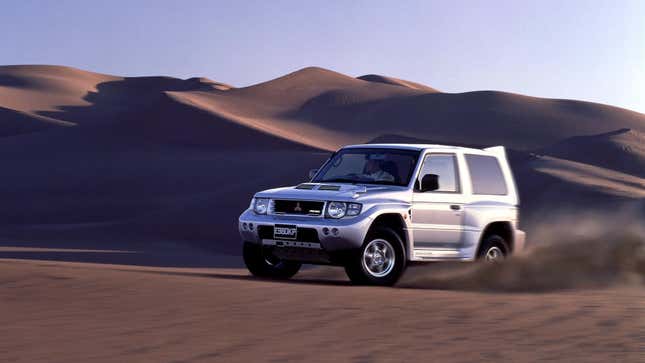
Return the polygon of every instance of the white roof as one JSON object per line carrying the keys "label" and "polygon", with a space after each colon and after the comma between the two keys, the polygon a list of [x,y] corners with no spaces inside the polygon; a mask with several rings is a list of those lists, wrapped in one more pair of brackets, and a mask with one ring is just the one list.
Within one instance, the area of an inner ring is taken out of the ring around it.
{"label": "white roof", "polygon": [[349,145],[342,148],[388,148],[393,149],[416,150],[424,150],[428,149],[445,150],[451,150],[474,151],[481,152],[482,149],[469,148],[465,147],[445,145],[435,144],[416,144],[394,143],[386,143],[382,144],[365,144]]}

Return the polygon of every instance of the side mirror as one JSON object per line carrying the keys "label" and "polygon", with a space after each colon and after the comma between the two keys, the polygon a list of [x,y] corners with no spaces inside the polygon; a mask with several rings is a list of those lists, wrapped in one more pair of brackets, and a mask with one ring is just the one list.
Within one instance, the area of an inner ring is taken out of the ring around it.
{"label": "side mirror", "polygon": [[318,173],[318,169],[311,169],[308,174],[309,178],[309,180],[313,179],[314,176]]}
{"label": "side mirror", "polygon": [[438,182],[439,176],[435,174],[427,174],[423,176],[421,180],[420,191],[423,192],[438,190],[439,188],[439,184]]}

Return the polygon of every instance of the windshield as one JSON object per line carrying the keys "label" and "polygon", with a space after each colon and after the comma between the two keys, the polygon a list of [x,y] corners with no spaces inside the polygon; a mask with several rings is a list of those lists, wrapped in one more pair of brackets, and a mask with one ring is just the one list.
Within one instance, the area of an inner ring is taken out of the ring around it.
{"label": "windshield", "polygon": [[379,184],[407,186],[409,182],[420,153],[420,151],[389,149],[348,148],[350,149],[342,149],[333,155],[311,182],[337,182],[371,184]]}

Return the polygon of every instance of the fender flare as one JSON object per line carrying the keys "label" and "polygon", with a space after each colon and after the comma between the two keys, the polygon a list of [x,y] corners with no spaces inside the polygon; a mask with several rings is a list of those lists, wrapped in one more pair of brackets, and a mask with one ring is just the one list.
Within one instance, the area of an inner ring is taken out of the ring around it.
{"label": "fender flare", "polygon": [[389,214],[400,216],[403,223],[403,234],[401,237],[403,241],[407,259],[410,258],[413,247],[413,238],[410,214],[411,208],[411,204],[405,203],[390,203],[386,204],[376,205],[369,209],[370,227],[363,233],[363,239],[366,237],[368,232],[372,227],[377,219],[381,216]]}

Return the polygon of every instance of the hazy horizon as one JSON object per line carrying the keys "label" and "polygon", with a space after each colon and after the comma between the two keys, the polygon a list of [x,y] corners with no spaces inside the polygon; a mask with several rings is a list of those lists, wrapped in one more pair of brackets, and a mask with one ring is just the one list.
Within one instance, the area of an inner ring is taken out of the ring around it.
{"label": "hazy horizon", "polygon": [[544,2],[519,4],[515,2],[454,2],[449,5],[442,2],[409,1],[399,2],[326,2],[324,7],[292,1],[263,2],[251,1],[230,3],[224,2],[119,1],[88,4],[80,1],[43,2],[33,1],[7,1],[0,16],[0,36],[5,46],[0,51],[0,64],[58,64],[104,73],[130,76],[165,75],[183,78],[202,76],[240,87],[262,82],[308,66],[318,66],[353,76],[375,73],[419,82],[446,92],[462,92],[491,89],[542,97],[576,99],[609,104],[645,113],[645,101],[642,97],[645,81],[645,2],[627,1],[617,4],[607,1]]}

